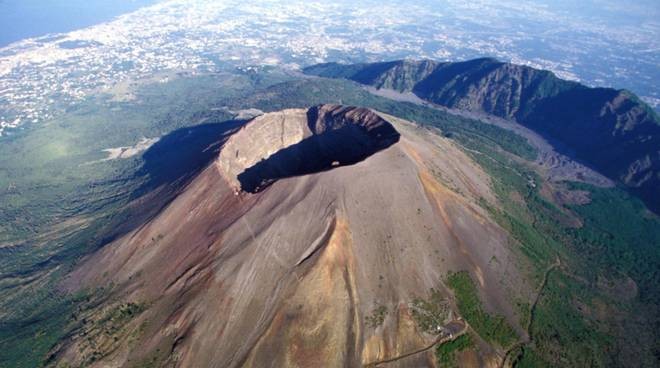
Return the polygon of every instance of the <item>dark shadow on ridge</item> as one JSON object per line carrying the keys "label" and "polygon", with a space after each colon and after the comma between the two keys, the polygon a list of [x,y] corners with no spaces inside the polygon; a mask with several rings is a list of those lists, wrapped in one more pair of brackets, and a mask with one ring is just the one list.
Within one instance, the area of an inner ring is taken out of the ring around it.
{"label": "dark shadow on ridge", "polygon": [[173,200],[190,181],[216,158],[218,153],[224,142],[246,122],[245,120],[231,120],[222,122],[198,125],[175,130],[164,136],[143,154],[143,164],[134,176],[143,178],[142,184],[130,193],[129,198],[131,203],[118,214],[108,221],[108,231],[104,233],[99,245],[104,245],[120,236],[129,232],[147,222]]}
{"label": "dark shadow on ridge", "polygon": [[226,139],[246,122],[245,120],[231,120],[218,123],[205,124],[178,129],[166,135],[148,149],[143,155],[144,162],[136,175],[145,177],[145,182],[130,197],[137,198],[156,188],[177,182],[185,181],[185,179],[193,177],[201,170],[207,166],[209,162],[215,158]]}
{"label": "dark shadow on ridge", "polygon": [[400,135],[390,124],[384,124],[368,131],[365,127],[355,124],[346,124],[340,128],[323,132],[309,137],[300,142],[279,151],[242,172],[237,178],[243,191],[254,193],[261,191],[274,182],[279,179],[315,173],[329,170],[336,167],[355,164],[399,141]]}

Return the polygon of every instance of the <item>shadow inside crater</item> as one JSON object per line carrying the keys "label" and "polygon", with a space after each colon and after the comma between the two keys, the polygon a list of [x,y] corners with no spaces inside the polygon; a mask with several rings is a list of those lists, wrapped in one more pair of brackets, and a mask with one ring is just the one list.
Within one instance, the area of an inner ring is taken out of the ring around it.
{"label": "shadow inside crater", "polygon": [[274,182],[279,179],[325,171],[340,166],[352,165],[365,159],[373,154],[390,146],[398,141],[400,137],[399,133],[389,124],[383,124],[368,130],[365,126],[354,124],[346,124],[340,128],[323,132],[309,137],[296,144],[280,150],[269,157],[246,169],[237,177],[243,191],[254,193],[261,191]]}

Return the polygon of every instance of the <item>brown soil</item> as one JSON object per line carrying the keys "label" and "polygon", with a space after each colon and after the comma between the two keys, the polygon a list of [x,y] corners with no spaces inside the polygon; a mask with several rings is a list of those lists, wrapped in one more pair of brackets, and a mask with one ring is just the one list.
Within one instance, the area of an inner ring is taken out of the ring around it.
{"label": "brown soil", "polygon": [[[217,160],[188,184],[170,204],[149,221],[87,258],[68,278],[67,287],[73,290],[114,284],[113,298],[143,303],[149,306],[136,320],[127,323],[124,331],[141,331],[131,343],[122,340],[113,352],[90,365],[96,367],[125,366],[157,355],[163,364],[185,367],[288,366],[354,366],[392,359],[427,347],[438,338],[421,332],[406,307],[416,297],[427,297],[433,288],[452,298],[441,281],[449,271],[468,270],[477,281],[487,309],[506,316],[513,326],[518,322],[508,294],[529,290],[520,274],[506,234],[477,203],[481,197],[497,206],[486,174],[449,140],[402,120],[380,115],[402,135],[400,141],[377,151],[357,163],[303,175],[280,178],[256,193],[237,192],[223,160]],[[79,363],[77,352],[83,342],[74,336],[64,341],[58,360]],[[364,322],[377,304],[388,309],[382,324],[375,327]],[[415,366],[434,366],[433,360],[421,353],[412,358]],[[240,152],[248,148],[237,144]]]}

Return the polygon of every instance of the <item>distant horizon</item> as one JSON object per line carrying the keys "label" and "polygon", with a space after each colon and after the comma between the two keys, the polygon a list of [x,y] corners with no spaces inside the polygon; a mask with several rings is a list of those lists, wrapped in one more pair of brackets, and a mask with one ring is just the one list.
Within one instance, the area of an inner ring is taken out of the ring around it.
{"label": "distant horizon", "polygon": [[3,31],[0,35],[0,49],[13,43],[28,39],[41,37],[52,34],[64,33],[87,27],[110,20],[120,15],[134,11],[142,7],[156,3],[160,0],[68,0],[54,2],[46,0],[0,0],[0,24],[3,24]]}
{"label": "distant horizon", "polygon": [[[47,0],[0,0],[0,20],[7,30],[0,38],[0,92],[0,133],[33,122],[51,119],[54,102],[68,104],[92,93],[100,86],[112,85],[121,80],[148,78],[156,72],[183,70],[194,72],[214,71],[224,65],[312,65],[322,61],[363,62],[405,58],[461,61],[485,57],[551,71],[562,79],[575,80],[586,85],[630,90],[656,110],[660,112],[659,68],[658,7],[653,4],[646,6],[639,2],[623,8],[612,0],[588,0],[580,8],[564,0],[553,3],[543,0],[525,2],[481,0],[474,6],[455,0],[445,0],[440,7],[437,1],[386,0],[338,1],[333,3],[284,0],[260,3],[230,0],[120,0],[116,4],[111,0],[64,0],[51,3]],[[27,37],[37,40],[13,47],[6,44]],[[380,10],[371,12],[376,3]]]}

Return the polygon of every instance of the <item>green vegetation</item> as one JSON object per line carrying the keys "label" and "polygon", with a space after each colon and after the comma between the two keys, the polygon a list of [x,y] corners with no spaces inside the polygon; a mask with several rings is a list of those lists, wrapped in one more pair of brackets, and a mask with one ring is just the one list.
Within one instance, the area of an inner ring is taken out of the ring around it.
{"label": "green vegetation", "polygon": [[453,340],[446,343],[440,345],[436,347],[435,353],[437,361],[441,367],[448,367],[448,368],[456,366],[456,360],[455,353],[471,348],[474,346],[472,339],[469,334],[464,334]]}
{"label": "green vegetation", "polygon": [[544,360],[538,356],[534,349],[524,348],[524,347],[519,350],[518,355],[519,359],[513,362],[513,366],[517,368],[549,368],[553,366],[549,364]]}
{"label": "green vegetation", "polygon": [[41,366],[49,350],[57,343],[59,339],[65,336],[72,322],[71,318],[76,306],[88,300],[88,296],[83,294],[75,295],[66,295],[58,293],[50,294],[43,289],[35,290],[27,297],[41,300],[43,302],[37,306],[30,305],[30,309],[20,318],[4,319],[0,327],[0,344],[9,348],[0,349],[0,366],[5,367],[29,368]]}
{"label": "green vegetation", "polygon": [[136,303],[130,302],[117,305],[108,310],[99,318],[94,316],[94,311],[82,318],[79,330],[83,338],[79,347],[79,353],[83,361],[82,366],[86,366],[107,356],[117,349],[124,339],[129,338],[127,328],[132,320],[145,310],[146,306],[142,303]]}
{"label": "green vegetation", "polygon": [[[540,358],[546,359],[548,365],[558,364],[562,362],[570,362],[575,366],[604,367],[612,364],[604,354],[604,350],[610,348],[613,342],[611,337],[601,330],[598,320],[580,313],[577,307],[583,303],[594,305],[591,301],[593,291],[589,290],[560,272],[552,272],[549,277],[547,285],[533,316],[532,332],[534,340],[533,351],[529,349],[524,350],[521,361],[526,362]],[[563,348],[560,354],[550,357],[549,352],[555,351],[559,345]]]}
{"label": "green vegetation", "polygon": [[438,333],[437,329],[439,326],[443,326],[450,313],[450,306],[448,300],[438,291],[434,289],[431,289],[431,295],[429,300],[418,298],[414,299],[411,308],[413,317],[422,331],[430,333]]}
{"label": "green vegetation", "polygon": [[[575,366],[605,366],[620,365],[622,360],[635,362],[640,366],[654,366],[659,353],[651,348],[657,339],[657,323],[654,314],[658,307],[660,256],[660,221],[645,209],[640,201],[617,188],[599,188],[584,184],[566,183],[565,191],[589,191],[591,202],[585,205],[569,205],[564,208],[551,202],[541,195],[542,180],[515,157],[483,147],[476,152],[467,151],[493,177],[493,187],[500,202],[499,208],[495,208],[482,200],[482,206],[489,210],[494,219],[511,234],[515,241],[513,245],[530,265],[530,273],[534,282],[540,283],[544,270],[559,256],[562,260],[562,268],[552,272],[533,315],[521,313],[522,324],[531,318],[532,343],[523,347],[514,363],[521,367],[566,366],[569,362]],[[626,282],[628,276],[633,279],[639,290],[639,296],[631,298]],[[577,216],[583,225],[578,228],[572,219]],[[644,326],[633,322],[640,318],[646,319]],[[641,352],[636,348],[641,344],[648,347]],[[636,331],[633,338],[629,331]]]}
{"label": "green vegetation", "polygon": [[[173,78],[170,82],[143,86],[134,92],[135,100],[118,102],[107,96],[98,96],[81,102],[50,122],[27,128],[8,137],[0,137],[0,201],[3,205],[0,214],[0,308],[11,312],[0,317],[0,365],[36,367],[54,343],[74,326],[66,322],[81,301],[66,295],[54,295],[45,290],[58,290],[58,280],[84,255],[100,247],[140,223],[144,217],[136,216],[126,204],[158,186],[162,192],[146,211],[141,207],[142,216],[146,216],[171,197],[165,184],[186,174],[179,169],[204,164],[196,150],[184,151],[190,147],[206,147],[219,136],[223,122],[232,116],[224,110],[211,106],[227,106],[234,110],[253,107],[268,111],[289,107],[299,107],[332,102],[366,106],[404,118],[423,122],[452,135],[464,145],[482,145],[486,142],[497,142],[507,151],[533,158],[533,149],[521,138],[500,128],[412,104],[393,101],[370,94],[354,83],[346,81],[322,80],[287,81],[289,77],[272,70],[265,70],[258,73],[228,73],[209,76]],[[129,158],[101,161],[108,156],[103,149],[135,145],[141,138],[164,137],[145,154],[141,153]],[[188,130],[172,135],[173,130],[207,124],[195,142],[190,142]],[[375,323],[381,319],[377,312]]]}
{"label": "green vegetation", "polygon": [[221,122],[231,117],[223,111],[209,111],[209,107],[215,99],[230,95],[218,86],[226,85],[236,94],[247,88],[254,88],[249,81],[235,77],[181,78],[166,84],[149,85],[137,92],[135,102],[117,102],[103,96],[83,101],[52,121],[30,127],[13,135],[0,138],[0,201],[3,205],[0,224],[0,243],[14,244],[42,234],[51,227],[71,218],[95,215],[107,207],[126,199],[142,178],[135,177],[142,162],[139,155],[126,159],[100,161],[108,156],[104,149],[134,145],[142,138],[158,138],[178,128],[203,123]]}
{"label": "green vegetation", "polygon": [[[176,79],[169,83],[146,86],[135,93],[135,101],[119,102],[103,97],[86,100],[52,121],[0,139],[0,311],[0,367],[35,367],[43,365],[49,351],[62,337],[80,327],[81,307],[91,305],[103,291],[75,294],[61,292],[60,280],[80,258],[141,223],[127,206],[130,201],[185,174],[170,168],[184,166],[200,152],[192,151],[174,155],[170,151],[202,146],[217,137],[229,113],[209,106],[228,106],[233,109],[255,107],[266,111],[324,103],[340,103],[365,106],[440,130],[463,147],[491,176],[501,207],[482,202],[499,224],[513,234],[515,244],[536,282],[558,255],[562,260],[562,269],[552,273],[532,317],[524,312],[529,306],[520,301],[522,319],[531,318],[532,343],[523,347],[515,363],[521,367],[566,366],[568,361],[577,366],[610,366],[619,364],[621,359],[633,359],[640,366],[655,366],[658,360],[658,321],[643,317],[657,312],[660,299],[660,223],[639,201],[617,188],[597,188],[581,184],[567,184],[567,190],[587,190],[592,198],[590,204],[560,207],[540,195],[541,179],[517,158],[533,159],[537,152],[522,138],[501,128],[413,104],[392,101],[369,93],[353,82],[338,80],[288,81],[289,77],[268,71],[255,74],[232,74]],[[508,347],[516,336],[502,318],[484,312],[474,284],[467,273],[450,274],[448,282],[455,291],[461,312],[483,339]],[[149,155],[106,161],[105,148],[135,145],[142,137],[153,138],[202,123],[209,125],[195,141],[185,140],[189,132],[184,130],[172,140],[171,135]],[[439,292],[432,291],[430,300],[415,299],[413,315],[420,327],[430,331],[446,318],[445,302]],[[108,315],[109,331],[114,331],[141,312],[140,305],[124,305]],[[377,306],[366,322],[373,327],[383,324],[387,311],[384,306]],[[452,352],[460,351],[466,343],[462,337],[446,347],[437,356],[451,361]],[[623,296],[620,290],[630,276],[639,291],[637,296]],[[159,355],[145,359],[144,366],[156,365],[166,359],[163,347]],[[579,228],[569,226],[567,218],[578,215],[584,225]],[[157,198],[165,203],[170,197],[165,188]],[[638,346],[646,347],[638,353],[633,349]],[[633,329],[635,336],[625,334]]]}
{"label": "green vegetation", "polygon": [[591,199],[590,203],[581,206],[575,205],[569,207],[585,221],[584,226],[578,229],[569,229],[568,236],[586,262],[600,269],[605,269],[616,274],[628,275],[636,282],[639,289],[641,301],[660,305],[660,222],[656,216],[648,212],[639,200],[623,191],[618,189],[599,188],[574,182],[570,187],[575,190],[589,190]]}
{"label": "green vegetation", "polygon": [[368,326],[375,328],[382,325],[388,312],[387,307],[382,305],[380,305],[372,311],[371,315],[366,317],[365,320]]}
{"label": "green vegetation", "polygon": [[[175,79],[170,82],[145,86],[135,92],[136,100],[124,102],[115,101],[106,96],[98,96],[81,102],[53,120],[18,131],[0,140],[0,311],[0,367],[38,367],[44,363],[47,354],[58,340],[80,326],[73,318],[80,305],[87,303],[87,298],[68,294],[61,290],[60,280],[75,264],[80,257],[96,249],[140,223],[142,218],[134,215],[127,204],[158,184],[165,184],[180,171],[163,178],[153,175],[169,167],[191,167],[189,159],[200,152],[172,156],[171,151],[200,146],[189,142],[164,142],[163,152],[146,158],[141,153],[130,158],[102,161],[108,154],[102,151],[108,148],[135,145],[142,137],[152,138],[164,136],[174,130],[202,123],[221,127],[231,115],[223,111],[209,109],[216,99],[239,94],[283,79],[267,73],[260,77],[238,74]],[[144,216],[170,198],[170,193],[165,192],[139,211]],[[217,130],[207,129],[207,139],[217,139]],[[158,170],[145,170],[145,164],[157,166]]]}
{"label": "green vegetation", "polygon": [[447,283],[454,291],[458,307],[461,314],[478,334],[487,341],[496,343],[502,347],[507,347],[517,340],[517,336],[515,332],[502,316],[494,316],[488,313],[484,310],[475,285],[470,276],[466,271],[448,274]]}
{"label": "green vegetation", "polygon": [[108,314],[97,323],[103,325],[104,332],[111,335],[136,316],[143,312],[146,308],[145,303],[136,303],[131,302],[127,303],[123,303],[110,310]]}

